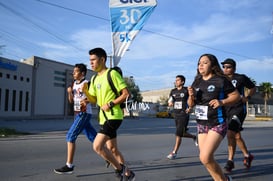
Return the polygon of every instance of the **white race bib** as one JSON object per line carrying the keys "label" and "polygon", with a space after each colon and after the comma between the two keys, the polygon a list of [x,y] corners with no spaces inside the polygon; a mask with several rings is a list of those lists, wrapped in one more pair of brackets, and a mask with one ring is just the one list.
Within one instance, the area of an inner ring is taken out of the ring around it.
{"label": "white race bib", "polygon": [[175,102],[174,105],[174,109],[182,109],[182,101],[178,101],[180,102]]}
{"label": "white race bib", "polygon": [[81,111],[81,107],[80,103],[81,99],[77,98],[78,99],[74,99],[74,111]]}
{"label": "white race bib", "polygon": [[208,115],[208,106],[196,105],[195,112],[196,118],[200,120],[208,120],[207,113]]}

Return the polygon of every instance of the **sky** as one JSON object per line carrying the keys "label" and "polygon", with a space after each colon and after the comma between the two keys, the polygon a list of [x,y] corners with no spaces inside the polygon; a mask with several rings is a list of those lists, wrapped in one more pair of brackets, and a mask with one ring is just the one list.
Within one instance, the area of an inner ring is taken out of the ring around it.
{"label": "sky", "polygon": [[[161,0],[157,0],[157,6],[121,60],[119,65],[123,70],[124,76],[133,76],[135,82],[142,91],[173,88],[176,75],[183,74],[186,78],[186,86],[191,85],[196,74],[197,62],[200,56],[205,53],[214,54],[220,63],[227,58],[233,58],[237,63],[237,73],[245,74],[256,81],[257,85],[263,82],[273,82],[273,0]],[[108,0],[79,0],[75,1],[67,0],[0,0],[0,52],[0,56],[19,61],[33,56],[37,56],[68,64],[83,63],[90,67],[88,51],[94,47],[103,47],[110,56],[112,52],[112,45],[109,6]]]}

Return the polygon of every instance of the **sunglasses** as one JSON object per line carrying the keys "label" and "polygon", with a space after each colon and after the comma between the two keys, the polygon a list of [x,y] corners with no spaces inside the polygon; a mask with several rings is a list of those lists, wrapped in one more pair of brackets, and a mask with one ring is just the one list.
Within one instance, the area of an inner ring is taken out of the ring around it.
{"label": "sunglasses", "polygon": [[230,69],[234,67],[230,66],[222,66],[223,69],[227,68],[225,69]]}

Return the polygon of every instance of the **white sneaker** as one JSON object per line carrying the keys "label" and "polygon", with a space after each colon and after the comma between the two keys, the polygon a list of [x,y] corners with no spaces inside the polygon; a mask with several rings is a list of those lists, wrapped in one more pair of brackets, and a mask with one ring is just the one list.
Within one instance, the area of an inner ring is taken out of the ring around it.
{"label": "white sneaker", "polygon": [[195,146],[199,147],[198,146],[198,136],[195,136],[193,139],[193,140],[195,144]]}
{"label": "white sneaker", "polygon": [[172,160],[176,158],[177,154],[175,153],[171,153],[166,157],[171,160]]}

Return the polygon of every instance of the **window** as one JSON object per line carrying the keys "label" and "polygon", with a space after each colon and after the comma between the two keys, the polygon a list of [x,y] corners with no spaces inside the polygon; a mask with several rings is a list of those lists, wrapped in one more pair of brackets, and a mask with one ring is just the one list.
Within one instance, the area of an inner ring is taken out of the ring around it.
{"label": "window", "polygon": [[8,105],[9,101],[9,91],[7,88],[5,91],[5,111],[8,111],[8,109],[9,103]]}
{"label": "window", "polygon": [[54,83],[54,86],[57,87],[65,87],[65,84],[63,83]]}
{"label": "window", "polygon": [[13,90],[12,97],[12,111],[15,111],[16,105],[16,90]]}
{"label": "window", "polygon": [[0,111],[2,108],[2,103],[1,105],[2,100],[1,102],[2,98],[2,89],[0,87]]}
{"label": "window", "polygon": [[19,110],[21,113],[22,109],[23,95],[23,91],[20,91],[19,94]]}
{"label": "window", "polygon": [[54,71],[54,74],[58,75],[62,75],[65,76],[66,75],[65,72],[58,71]]}
{"label": "window", "polygon": [[58,77],[54,77],[54,80],[61,81],[63,82],[67,79],[59,77]]}
{"label": "window", "polygon": [[17,76],[15,75],[13,76],[14,80],[17,80]]}
{"label": "window", "polygon": [[28,112],[29,100],[29,92],[26,92],[26,96],[25,107],[25,111]]}

